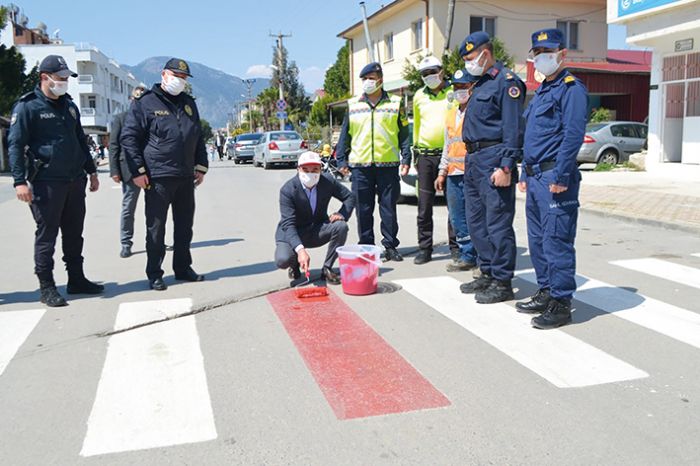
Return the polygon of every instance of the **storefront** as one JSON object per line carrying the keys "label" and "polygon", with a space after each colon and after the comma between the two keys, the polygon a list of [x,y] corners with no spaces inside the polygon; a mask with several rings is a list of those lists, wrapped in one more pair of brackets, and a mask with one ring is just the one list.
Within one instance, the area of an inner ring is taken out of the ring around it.
{"label": "storefront", "polygon": [[627,41],[630,45],[648,48],[653,52],[651,68],[651,82],[649,93],[649,148],[646,163],[648,171],[665,163],[700,164],[700,0],[608,0],[608,22],[627,26]]}

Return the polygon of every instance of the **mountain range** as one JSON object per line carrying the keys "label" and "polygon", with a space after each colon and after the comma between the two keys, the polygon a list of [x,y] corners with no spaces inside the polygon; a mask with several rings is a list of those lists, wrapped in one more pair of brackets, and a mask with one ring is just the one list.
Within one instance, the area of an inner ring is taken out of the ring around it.
{"label": "mountain range", "polygon": [[[236,114],[236,104],[247,100],[248,92],[247,87],[241,78],[226,73],[196,62],[188,61],[192,78],[188,80],[192,85],[192,93],[195,97],[201,117],[209,122],[213,128],[225,127],[230,115]],[[122,65],[140,81],[146,84],[149,88],[155,83],[160,82],[162,67],[170,57],[151,57],[134,66]],[[269,86],[270,80],[266,78],[255,78],[256,80],[252,87],[252,98]]]}

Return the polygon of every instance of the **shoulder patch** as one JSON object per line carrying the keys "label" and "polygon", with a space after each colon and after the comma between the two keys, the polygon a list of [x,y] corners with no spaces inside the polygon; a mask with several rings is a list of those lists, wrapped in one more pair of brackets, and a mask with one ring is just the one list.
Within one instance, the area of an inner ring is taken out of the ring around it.
{"label": "shoulder patch", "polygon": [[70,114],[74,120],[77,120],[77,113],[75,108],[71,104],[68,109]]}
{"label": "shoulder patch", "polygon": [[521,93],[521,91],[519,87],[515,85],[512,86],[508,88],[508,95],[513,98],[516,99],[520,97]]}
{"label": "shoulder patch", "polygon": [[576,82],[576,78],[573,76],[569,75],[564,78],[564,83],[569,84]]}
{"label": "shoulder patch", "polygon": [[192,116],[193,115],[193,111],[191,106],[188,104],[187,103],[184,107],[184,109],[188,116]]}

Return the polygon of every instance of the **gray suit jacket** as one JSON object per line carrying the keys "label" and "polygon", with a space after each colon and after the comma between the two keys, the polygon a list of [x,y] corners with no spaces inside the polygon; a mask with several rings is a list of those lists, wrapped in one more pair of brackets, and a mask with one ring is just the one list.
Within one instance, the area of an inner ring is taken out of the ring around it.
{"label": "gray suit jacket", "polygon": [[294,248],[302,244],[300,237],[303,233],[323,224],[329,222],[329,216],[327,211],[329,202],[333,197],[344,203],[338,212],[348,221],[355,207],[355,199],[353,193],[328,174],[322,174],[317,185],[317,201],[315,213],[311,209],[310,201],[297,175],[285,183],[280,190],[280,207],[281,219],[278,225],[275,237],[276,241],[286,242]]}
{"label": "gray suit jacket", "polygon": [[119,142],[119,139],[126,116],[126,112],[115,115],[110,135],[109,152],[110,176],[120,176],[123,182],[127,182],[133,177],[126,162],[125,155]]}

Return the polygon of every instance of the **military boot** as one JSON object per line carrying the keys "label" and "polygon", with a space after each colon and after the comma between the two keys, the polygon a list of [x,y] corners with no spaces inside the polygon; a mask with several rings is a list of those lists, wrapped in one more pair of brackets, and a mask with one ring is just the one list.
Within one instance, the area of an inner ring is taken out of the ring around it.
{"label": "military boot", "polygon": [[78,267],[72,267],[68,269],[68,273],[67,294],[99,294],[104,292],[104,287],[103,285],[92,282],[85,277],[82,266]]}
{"label": "military boot", "polygon": [[548,306],[545,312],[531,320],[531,324],[534,328],[543,329],[553,329],[567,324],[571,322],[571,305],[570,300],[551,298]]}
{"label": "military boot", "polygon": [[514,295],[510,280],[501,281],[493,279],[488,289],[477,292],[475,296],[476,302],[482,304],[489,304],[507,301],[514,299]]}
{"label": "military boot", "polygon": [[478,278],[471,282],[462,284],[460,287],[460,292],[467,294],[472,294],[487,289],[491,284],[494,279],[490,275],[486,273],[482,273]]}
{"label": "military boot", "polygon": [[532,314],[544,312],[547,308],[550,300],[551,299],[549,289],[539,289],[534,296],[533,296],[527,301],[517,302],[516,305],[517,312],[529,314]]}
{"label": "military boot", "polygon": [[59,294],[53,281],[40,281],[40,301],[50,307],[58,307],[67,306],[68,304],[64,298]]}

